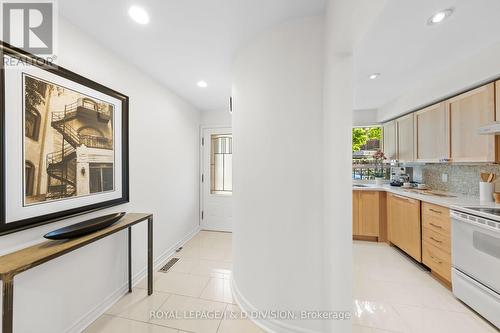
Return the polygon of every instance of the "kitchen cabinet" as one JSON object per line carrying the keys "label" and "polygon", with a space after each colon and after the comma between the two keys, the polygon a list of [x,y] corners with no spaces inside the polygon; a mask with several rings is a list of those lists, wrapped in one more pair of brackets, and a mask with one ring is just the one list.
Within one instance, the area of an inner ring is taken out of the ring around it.
{"label": "kitchen cabinet", "polygon": [[496,121],[500,121],[500,79],[498,82],[497,80],[495,84],[496,94],[495,92],[496,99],[495,103],[496,109]]}
{"label": "kitchen cabinet", "polygon": [[480,87],[457,96],[446,101],[446,107],[450,121],[451,158],[453,162],[496,162],[498,159],[496,140],[497,136],[491,135],[479,135],[477,131],[479,127],[491,123],[495,120],[495,84],[491,83]]}
{"label": "kitchen cabinet", "polygon": [[451,236],[450,232],[451,228],[449,209],[437,205],[426,203],[422,203],[422,262],[431,269],[432,273],[438,276],[448,284],[451,284]]}
{"label": "kitchen cabinet", "polygon": [[380,192],[376,191],[360,191],[359,196],[359,235],[370,236],[378,237],[379,233],[380,213]]}
{"label": "kitchen cabinet", "polygon": [[383,131],[383,150],[388,160],[398,160],[397,151],[397,136],[396,125],[395,121],[390,121],[382,125]]}
{"label": "kitchen cabinet", "polygon": [[369,239],[381,241],[385,241],[387,237],[385,229],[386,218],[385,217],[385,192],[381,191],[371,191],[359,190],[357,191],[353,191],[353,234],[354,238],[363,239]]}
{"label": "kitchen cabinet", "polygon": [[397,139],[397,154],[399,162],[413,162],[415,158],[414,154],[415,146],[414,119],[414,115],[412,112],[411,114],[404,116],[400,118],[396,119]]}
{"label": "kitchen cabinet", "polygon": [[358,235],[359,233],[359,192],[361,191],[352,191],[352,215],[353,231],[353,235]]}
{"label": "kitchen cabinet", "polygon": [[390,193],[387,196],[387,209],[388,235],[390,243],[398,247],[419,262],[422,262],[421,239],[421,218],[420,201],[406,197]]}
{"label": "kitchen cabinet", "polygon": [[449,285],[451,285],[451,258],[450,254],[446,253],[439,248],[425,241],[424,240],[423,247],[423,263],[430,268],[433,274],[436,275]]}
{"label": "kitchen cabinet", "polygon": [[416,112],[414,117],[415,125],[415,137],[416,143],[415,160],[421,162],[438,162],[441,160],[450,158],[449,122],[449,118],[447,117],[446,106],[445,102],[441,102]]}

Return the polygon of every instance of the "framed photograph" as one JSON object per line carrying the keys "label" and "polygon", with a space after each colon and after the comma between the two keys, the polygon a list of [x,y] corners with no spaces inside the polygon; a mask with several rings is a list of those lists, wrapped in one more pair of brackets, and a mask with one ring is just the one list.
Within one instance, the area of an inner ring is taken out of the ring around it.
{"label": "framed photograph", "polygon": [[0,102],[1,152],[0,156],[1,180],[1,198],[0,235],[51,222],[72,216],[124,203],[129,202],[128,173],[128,97],[120,93],[58,66],[53,65],[20,50],[1,43],[0,52],[2,63],[0,78]]}

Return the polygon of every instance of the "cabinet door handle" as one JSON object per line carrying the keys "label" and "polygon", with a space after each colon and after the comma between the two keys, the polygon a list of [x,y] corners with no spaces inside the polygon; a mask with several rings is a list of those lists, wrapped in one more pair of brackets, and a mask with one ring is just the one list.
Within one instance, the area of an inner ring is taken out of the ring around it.
{"label": "cabinet door handle", "polygon": [[393,193],[393,197],[403,200],[410,202],[411,202],[411,199],[407,198],[408,197],[401,196],[394,194]]}
{"label": "cabinet door handle", "polygon": [[439,264],[440,264],[444,263],[437,258],[431,255],[430,254],[431,259],[435,262]]}
{"label": "cabinet door handle", "polygon": [[443,241],[438,240],[431,236],[430,239],[438,243],[443,243]]}
{"label": "cabinet door handle", "polygon": [[437,225],[431,222],[429,224],[434,227],[439,229],[443,229],[442,226]]}
{"label": "cabinet door handle", "polygon": [[442,212],[431,208],[429,210],[432,212],[439,214],[442,214]]}

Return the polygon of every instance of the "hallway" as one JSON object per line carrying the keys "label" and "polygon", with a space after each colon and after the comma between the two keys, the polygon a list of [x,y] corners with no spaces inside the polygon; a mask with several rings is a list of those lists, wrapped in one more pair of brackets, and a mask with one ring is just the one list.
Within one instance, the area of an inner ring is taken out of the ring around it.
{"label": "hallway", "polygon": [[[136,286],[131,294],[126,295],[88,328],[85,332],[120,333],[124,332],[137,333],[170,333],[179,332],[214,333],[255,333],[264,332],[248,320],[232,319],[239,316],[240,312],[232,297],[230,282],[232,262],[231,250],[232,234],[226,233],[201,231],[186,244],[181,251],[174,256],[181,259],[166,273],[155,272],[154,283],[154,294],[147,298],[145,278]],[[151,318],[150,311],[157,311],[164,313],[177,311],[177,318],[187,314],[191,311],[202,311],[207,314],[220,314],[225,312],[227,318],[203,319],[185,318],[179,319]]]}
{"label": "hallway", "polygon": [[[146,280],[141,281],[134,289],[133,293],[126,295],[88,328],[85,332],[119,333],[124,332],[172,333],[178,332],[213,333],[256,333],[264,332],[247,319],[234,320],[231,315],[240,317],[241,313],[232,296],[230,281],[232,270],[232,235],[228,233],[201,231],[184,246],[183,250],[173,256],[180,259],[167,273],[155,272],[154,294],[149,299],[146,295]],[[354,275],[353,305],[354,305],[353,333],[493,333],[497,331],[454,297],[452,293],[399,251],[384,244],[355,241],[353,245]],[[193,318],[178,318],[192,311],[201,311],[206,314],[215,313],[226,313],[226,318],[205,319]],[[157,318],[164,313],[176,313],[177,318]],[[155,318],[151,318],[151,311],[158,311]]]}

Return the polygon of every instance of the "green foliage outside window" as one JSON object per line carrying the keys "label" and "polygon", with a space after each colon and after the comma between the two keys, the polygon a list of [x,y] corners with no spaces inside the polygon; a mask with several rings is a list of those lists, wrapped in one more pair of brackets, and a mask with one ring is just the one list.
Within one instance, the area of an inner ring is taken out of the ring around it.
{"label": "green foliage outside window", "polygon": [[368,140],[375,140],[373,139],[382,140],[382,131],[381,127],[367,127],[365,128],[357,127],[352,129],[352,151],[359,151],[366,144]]}

